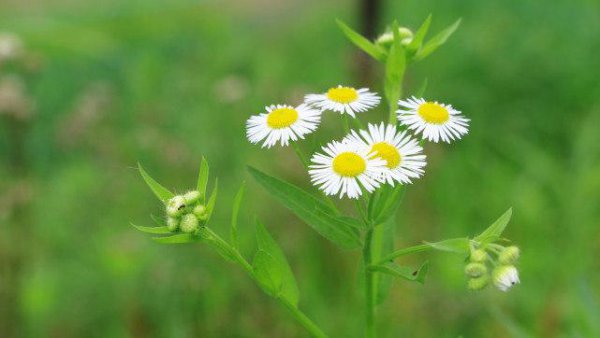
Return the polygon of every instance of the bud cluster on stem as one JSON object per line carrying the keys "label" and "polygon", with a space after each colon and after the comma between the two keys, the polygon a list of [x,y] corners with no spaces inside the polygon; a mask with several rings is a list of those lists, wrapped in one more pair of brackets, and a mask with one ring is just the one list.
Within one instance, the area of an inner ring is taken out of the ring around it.
{"label": "bud cluster on stem", "polygon": [[204,226],[208,217],[207,207],[200,202],[201,196],[200,192],[193,190],[181,195],[177,195],[168,200],[165,206],[166,210],[167,220],[166,219],[167,228],[170,232],[197,233],[201,226]]}

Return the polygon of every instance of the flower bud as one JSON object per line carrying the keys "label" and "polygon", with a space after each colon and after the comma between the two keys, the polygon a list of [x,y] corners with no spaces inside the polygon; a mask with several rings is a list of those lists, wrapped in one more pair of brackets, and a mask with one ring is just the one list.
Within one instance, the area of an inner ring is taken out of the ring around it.
{"label": "flower bud", "polygon": [[168,216],[172,217],[176,217],[182,214],[185,208],[185,200],[183,196],[182,196],[177,195],[172,198],[167,202],[166,211]]}
{"label": "flower bud", "polygon": [[482,276],[475,278],[471,278],[468,282],[468,289],[476,291],[484,289],[488,284],[489,282],[489,277],[486,275],[482,275]]}
{"label": "flower bud", "polygon": [[193,210],[193,214],[200,220],[204,221],[207,220],[208,216],[207,210],[205,206],[203,205],[197,205]]}
{"label": "flower bud", "polygon": [[465,273],[467,276],[475,278],[476,277],[480,277],[486,274],[487,274],[487,269],[485,265],[481,263],[470,263],[466,265],[465,269]]}
{"label": "flower bud", "polygon": [[[375,43],[387,48],[391,45],[394,39],[393,32],[388,31],[378,37]],[[400,27],[398,30],[399,35],[402,45],[407,45],[411,42],[413,38],[413,34],[411,30],[405,27]]]}
{"label": "flower bud", "polygon": [[520,251],[518,247],[514,246],[509,246],[504,249],[499,255],[499,261],[501,264],[508,265],[513,264],[518,260],[520,253]]}
{"label": "flower bud", "polygon": [[469,259],[471,262],[475,262],[482,263],[486,261],[488,257],[487,252],[486,254],[485,250],[479,249],[472,251],[470,256]]}
{"label": "flower bud", "polygon": [[183,198],[184,197],[186,205],[191,205],[197,202],[200,198],[200,192],[193,190],[195,191],[190,191],[185,194],[184,194]]}
{"label": "flower bud", "polygon": [[171,232],[175,232],[177,229],[179,224],[179,220],[177,218],[169,217],[168,217],[166,222],[167,226],[167,229]]}
{"label": "flower bud", "polygon": [[493,274],[493,281],[495,286],[502,291],[506,292],[509,289],[520,282],[518,271],[514,266],[510,265],[500,265],[494,269]]}
{"label": "flower bud", "polygon": [[192,233],[196,231],[199,227],[199,222],[197,217],[193,214],[187,214],[182,217],[180,224],[179,225],[179,226],[182,232],[187,233]]}

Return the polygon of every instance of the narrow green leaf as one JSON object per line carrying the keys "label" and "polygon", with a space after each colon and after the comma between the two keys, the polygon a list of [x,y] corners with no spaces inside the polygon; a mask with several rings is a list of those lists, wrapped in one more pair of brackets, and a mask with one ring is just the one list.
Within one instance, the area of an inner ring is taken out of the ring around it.
{"label": "narrow green leaf", "polygon": [[165,237],[157,237],[151,238],[158,243],[165,244],[182,244],[196,242],[200,240],[200,238],[199,237],[192,234],[178,234],[174,235]]}
{"label": "narrow green leaf", "polygon": [[428,84],[428,78],[425,78],[423,82],[420,87],[415,94],[416,97],[418,98],[422,98],[424,95],[426,91]]}
{"label": "narrow green leaf", "polygon": [[152,227],[138,226],[132,223],[131,222],[131,226],[132,226],[138,230],[145,233],[156,234],[169,234],[170,232],[167,228],[166,226]]}
{"label": "narrow green leaf", "polygon": [[201,196],[201,201],[204,202],[206,201],[206,188],[208,183],[209,173],[209,166],[207,161],[203,156],[202,159],[199,171],[197,185],[197,190],[200,192]]}
{"label": "narrow green leaf", "polygon": [[257,221],[256,228],[256,235],[258,247],[258,251],[254,259],[253,264],[257,278],[261,284],[264,284],[267,288],[273,292],[273,296],[285,299],[296,307],[299,297],[299,292],[295,278],[287,260],[282,250],[262,224]]}
{"label": "narrow green leaf", "polygon": [[250,167],[248,169],[250,173],[260,185],[264,188],[277,200],[320,234],[326,238],[344,248],[353,249],[361,247],[361,241],[355,230],[356,223],[350,224],[346,219],[335,214],[335,211],[318,199],[296,186],[268,175],[254,168]]}
{"label": "narrow green leaf", "polygon": [[394,215],[395,215],[401,202],[406,190],[403,185],[397,185],[394,187],[386,187],[386,193],[382,195],[378,204],[375,210],[375,223],[378,224],[385,222]]}
{"label": "narrow green leaf", "polygon": [[418,50],[415,56],[415,60],[421,60],[430,54],[445,43],[448,39],[456,30],[459,26],[462,19],[459,19],[443,30],[432,38],[426,42],[422,48]]}
{"label": "narrow green leaf", "polygon": [[167,189],[161,185],[155,180],[147,173],[138,161],[138,168],[143,178],[146,183],[157,197],[164,203],[175,195]]}
{"label": "narrow green leaf", "polygon": [[337,19],[336,21],[341,30],[352,43],[378,61],[384,61],[386,52],[383,48],[375,44],[368,39],[363,36],[352,29],[348,26],[341,20]]}
{"label": "narrow green leaf", "polygon": [[385,79],[385,86],[384,90],[389,106],[390,111],[395,111],[397,107],[397,102],[401,94],[402,88],[402,79],[403,79],[406,66],[406,53],[401,44],[401,40],[398,31],[399,27],[397,22],[393,22],[392,29],[394,39],[390,49],[389,54],[386,60]]}
{"label": "narrow green leaf", "polygon": [[207,203],[206,208],[208,217],[207,218],[207,223],[211,218],[216,202],[217,195],[218,191],[218,179],[219,178],[215,179],[215,183],[210,197]]}
{"label": "narrow green leaf", "polygon": [[431,23],[432,17],[431,13],[428,16],[416,32],[413,37],[412,41],[407,47],[407,49],[411,55],[417,52],[421,47],[424,39],[429,29]]}
{"label": "narrow green leaf", "polygon": [[237,193],[234,198],[233,202],[231,219],[231,223],[230,236],[233,247],[237,249],[239,248],[238,236],[237,232],[238,226],[238,217],[242,199],[244,195],[245,189],[245,181],[240,187]]}
{"label": "narrow green leaf", "polygon": [[428,243],[426,244],[437,250],[450,252],[468,254],[470,251],[469,243],[469,239],[465,237],[466,238],[457,238],[440,241],[440,242]]}
{"label": "narrow green leaf", "polygon": [[150,216],[153,221],[159,226],[165,226],[166,224],[164,220],[163,219],[156,216],[152,214]]}
{"label": "narrow green leaf", "polygon": [[381,265],[375,265],[370,267],[371,270],[401,278],[411,281],[414,281],[423,284],[427,273],[428,272],[429,262],[425,261],[416,271],[408,267],[402,266],[395,263],[388,263]]}
{"label": "narrow green leaf", "polygon": [[491,225],[479,235],[474,240],[483,244],[489,243],[498,240],[502,234],[509,222],[512,216],[512,208],[510,208]]}

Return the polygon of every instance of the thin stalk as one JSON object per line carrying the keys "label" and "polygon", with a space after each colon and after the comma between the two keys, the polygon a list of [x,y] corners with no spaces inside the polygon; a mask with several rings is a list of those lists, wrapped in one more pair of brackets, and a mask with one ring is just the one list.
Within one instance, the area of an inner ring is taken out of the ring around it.
{"label": "thin stalk", "polygon": [[[276,298],[282,305],[286,307],[297,322],[301,325],[315,338],[329,338],[326,334],[321,331],[321,329],[300,310],[295,306],[284,299],[280,298]],[[216,245],[229,253],[244,269],[253,280],[257,281],[254,271],[251,265],[238,250],[233,247],[212,230],[206,227],[206,231],[214,240]]]}
{"label": "thin stalk", "polygon": [[373,229],[369,229],[366,233],[365,240],[365,244],[363,248],[363,257],[365,273],[365,289],[366,303],[365,314],[366,326],[365,337],[370,338],[376,338],[375,315],[375,308],[376,304],[375,295],[376,297],[375,288],[375,272],[368,269],[368,268],[372,263],[372,249],[371,249],[373,237]]}
{"label": "thin stalk", "polygon": [[309,165],[309,163],[308,159],[304,153],[300,148],[297,142],[293,141],[292,140],[291,145],[301,162],[305,169],[308,169]]}
{"label": "thin stalk", "polygon": [[376,263],[374,264],[377,265],[382,264],[393,260],[398,257],[415,253],[427,251],[433,249],[432,245],[426,244],[421,244],[423,245],[418,245],[398,250],[391,253],[387,255],[380,260]]}

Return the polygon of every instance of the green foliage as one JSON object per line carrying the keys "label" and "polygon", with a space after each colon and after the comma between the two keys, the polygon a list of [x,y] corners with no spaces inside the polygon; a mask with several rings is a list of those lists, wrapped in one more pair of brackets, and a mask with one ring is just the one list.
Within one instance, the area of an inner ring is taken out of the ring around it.
{"label": "green foliage", "polygon": [[203,202],[206,201],[206,191],[208,183],[209,175],[209,165],[207,161],[203,156],[202,159],[198,175],[197,186],[197,191],[199,191],[201,195],[201,199]]}
{"label": "green foliage", "polygon": [[131,224],[132,226],[139,231],[151,234],[170,234],[170,232],[167,228],[166,226],[152,227],[138,226],[132,223]]}
{"label": "green foliage", "polygon": [[417,51],[415,56],[415,60],[421,60],[429,55],[442,45],[445,44],[449,37],[454,33],[461,23],[462,19],[459,19],[429,40]]}
{"label": "green foliage", "polygon": [[426,36],[430,26],[432,18],[432,14],[429,14],[425,21],[421,25],[414,35],[412,41],[407,45],[407,50],[411,56],[421,49],[425,36]]}
{"label": "green foliage", "polygon": [[426,261],[416,270],[403,266],[397,264],[392,262],[381,265],[374,265],[370,267],[370,270],[379,272],[410,281],[419,282],[417,283],[423,284],[429,268],[429,263],[430,262]]}
{"label": "green foliage", "polygon": [[198,236],[197,236],[193,234],[184,233],[180,234],[177,234],[169,236],[161,237],[156,237],[152,238],[155,242],[163,244],[184,244],[196,242],[200,240]]}
{"label": "green foliage", "polygon": [[512,216],[512,208],[510,208],[502,215],[491,225],[480,234],[473,239],[476,241],[485,244],[493,242],[498,240],[501,236],[509,222]]}
{"label": "green foliage", "polygon": [[347,38],[357,47],[375,59],[382,62],[386,59],[386,51],[381,47],[371,42],[371,41],[355,31],[348,26],[341,20],[337,19],[336,21],[338,25]]}
{"label": "green foliage", "polygon": [[159,199],[164,203],[175,195],[167,189],[161,185],[155,180],[145,171],[140,163],[138,163],[138,168],[144,180],[148,186]]}
{"label": "green foliage", "polygon": [[241,204],[245,191],[245,181],[240,187],[234,198],[232,208],[231,220],[230,237],[231,242],[233,247],[239,250],[238,229],[238,217]]}
{"label": "green foliage", "polygon": [[470,250],[470,240],[467,238],[453,238],[455,239],[450,239],[432,243],[426,243],[431,247],[436,250],[450,252],[468,254]]}
{"label": "green foliage", "polygon": [[213,189],[206,206],[207,214],[207,219],[206,221],[207,223],[210,219],[213,213],[215,206],[217,197],[218,189],[218,179],[215,179],[215,183]]}
{"label": "green foliage", "polygon": [[304,221],[321,235],[343,248],[350,249],[354,249],[361,246],[361,241],[357,234],[354,230],[356,226],[356,222],[349,221],[348,217],[341,217],[327,205],[310,194],[296,186],[268,175],[249,166],[248,170],[255,180],[283,205]]}

